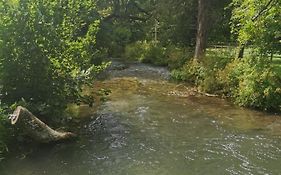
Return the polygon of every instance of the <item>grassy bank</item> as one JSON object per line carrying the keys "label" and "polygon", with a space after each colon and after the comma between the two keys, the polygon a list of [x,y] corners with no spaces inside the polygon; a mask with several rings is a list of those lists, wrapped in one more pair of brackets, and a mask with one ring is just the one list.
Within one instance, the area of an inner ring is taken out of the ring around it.
{"label": "grassy bank", "polygon": [[273,55],[272,61],[270,56],[265,57],[257,53],[254,49],[250,48],[245,49],[244,55],[244,59],[236,59],[237,47],[231,46],[224,46],[208,48],[204,59],[197,61],[191,59],[193,54],[191,49],[171,45],[167,46],[161,46],[157,43],[139,42],[126,46],[124,57],[127,59],[133,59],[142,62],[157,65],[167,66],[171,69],[173,78],[177,80],[187,82],[197,87],[199,91],[216,94],[230,99],[236,104],[241,106],[274,112],[281,112],[281,55]]}
{"label": "grassy bank", "polygon": [[200,62],[190,61],[180,69],[173,71],[173,78],[190,82],[196,85],[200,91],[217,94],[223,96],[228,97],[236,104],[247,107],[268,111],[281,111],[281,82],[280,78],[281,74],[280,69],[280,63],[275,56],[272,61],[268,58],[263,57],[249,51],[247,53],[243,59],[235,59],[234,51],[230,50],[226,52],[220,48],[215,50],[211,49],[207,51],[206,58]]}

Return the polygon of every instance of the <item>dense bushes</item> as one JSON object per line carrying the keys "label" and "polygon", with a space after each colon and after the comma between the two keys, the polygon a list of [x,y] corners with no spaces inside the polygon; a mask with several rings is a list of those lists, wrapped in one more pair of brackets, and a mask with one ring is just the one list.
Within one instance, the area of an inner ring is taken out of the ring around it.
{"label": "dense bushes", "polygon": [[3,159],[4,155],[7,151],[7,147],[6,143],[7,143],[9,138],[12,138],[8,136],[9,132],[9,127],[7,126],[8,124],[7,119],[8,119],[4,113],[5,113],[3,107],[0,106],[0,163],[2,159]]}
{"label": "dense bushes", "polygon": [[206,71],[204,67],[198,61],[194,60],[191,60],[185,64],[182,68],[178,69],[174,69],[172,72],[172,77],[178,80],[185,81],[191,83],[195,85],[199,85],[202,80],[205,76]]}
{"label": "dense bushes", "polygon": [[279,111],[281,110],[281,82],[278,71],[272,64],[270,59],[252,49],[246,50],[250,53],[245,58],[241,59],[235,59],[236,51],[234,47],[213,48],[207,49],[206,57],[199,62],[195,60],[191,59],[191,52],[187,49],[180,48],[170,45],[167,47],[163,47],[159,44],[143,41],[145,42],[137,42],[127,46],[125,50],[125,57],[128,59],[136,59],[142,62],[168,66],[172,69],[172,77],[175,79],[188,82],[197,86],[200,91],[218,94],[224,96],[229,97],[237,104],[248,107],[256,108],[264,110]]}
{"label": "dense bushes", "polygon": [[138,42],[130,44],[125,47],[124,57],[129,60],[135,60],[142,61],[145,57],[145,55],[147,51],[150,47],[150,44],[146,41],[138,41]]}
{"label": "dense bushes", "polygon": [[166,57],[168,66],[171,70],[179,68],[187,62],[191,57],[193,53],[192,48],[186,47],[178,47],[174,45],[168,45],[166,48]]}
{"label": "dense bushes", "polygon": [[139,41],[137,42],[126,46],[124,56],[126,59],[133,60],[137,60],[144,63],[151,63],[157,65],[167,65],[167,61],[165,58],[165,48],[163,47],[158,46],[156,43],[144,41]]}
{"label": "dense bushes", "polygon": [[107,65],[101,64],[104,51],[96,49],[95,45],[99,22],[96,8],[94,3],[90,0],[83,0],[79,1],[71,0],[65,1],[51,0],[47,1],[27,0],[19,0],[17,1],[0,1],[0,104],[0,160],[6,149],[9,142],[8,140],[13,134],[13,130],[9,127],[7,115],[18,105],[24,106],[40,117],[44,116],[53,117],[51,120],[57,120],[65,109],[68,103],[82,103],[92,104],[94,101],[93,95],[82,93],[84,87],[91,84],[96,74]]}
{"label": "dense bushes", "polygon": [[171,69],[179,68],[180,67],[186,62],[188,58],[190,58],[191,53],[189,49],[187,48],[182,48],[174,46],[175,45],[162,46],[158,43],[145,41],[139,41],[137,42],[126,46],[125,50],[124,57],[129,60],[137,60],[144,63],[151,63],[155,65],[163,66],[167,66]]}
{"label": "dense bushes", "polygon": [[248,107],[256,108],[264,110],[279,111],[281,110],[281,81],[278,74],[272,67],[269,59],[261,58],[258,56],[249,56],[243,59],[225,59],[218,56],[216,60],[214,57],[205,57],[203,62],[194,61],[190,61],[180,69],[172,71],[172,76],[176,79],[186,81],[195,85],[199,88],[200,91],[219,94],[230,98],[237,104]]}
{"label": "dense bushes", "polygon": [[100,25],[100,29],[97,34],[97,46],[98,48],[102,48],[107,51],[108,56],[113,57],[120,57],[124,51],[125,45],[127,45],[131,39],[132,35],[132,33],[129,28],[125,26],[127,24],[125,23],[123,24],[122,22],[118,23],[114,23],[107,21],[103,21]]}
{"label": "dense bushes", "polygon": [[281,82],[278,78],[279,75],[274,72],[271,66],[271,62],[265,59],[262,59],[258,57],[248,57],[242,60],[235,60],[227,65],[227,67],[219,73],[221,82],[224,86],[224,92],[230,95],[236,103],[242,106],[252,107],[261,109],[266,110],[273,110],[277,111],[281,109]]}
{"label": "dense bushes", "polygon": [[104,66],[97,66],[91,65],[93,58],[97,52],[94,47],[95,43],[95,38],[98,28],[99,23],[97,14],[94,3],[89,0],[76,1],[72,0],[68,1],[59,1],[55,0],[47,1],[38,1],[34,0],[24,1],[14,1],[16,2],[0,1],[0,58],[1,86],[2,102],[10,105],[20,101],[21,104],[28,105],[30,110],[37,113],[49,112],[52,115],[65,109],[67,103],[81,103],[79,102],[93,103],[92,97],[82,95],[81,91],[84,85],[90,83],[94,75]]}

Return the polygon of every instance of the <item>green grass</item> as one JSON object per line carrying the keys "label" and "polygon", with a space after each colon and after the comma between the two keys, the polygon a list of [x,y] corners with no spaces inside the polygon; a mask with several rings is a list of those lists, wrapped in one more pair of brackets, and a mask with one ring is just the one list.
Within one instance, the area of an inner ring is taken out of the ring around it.
{"label": "green grass", "polygon": [[214,57],[218,56],[222,58],[234,58],[236,54],[236,49],[237,51],[236,47],[230,46],[225,46],[225,47],[209,48],[206,50],[206,56],[209,57]]}
{"label": "green grass", "polygon": [[[238,48],[234,46],[216,46],[218,47],[207,48],[206,52],[206,56],[210,58],[218,57],[222,59],[227,59],[234,58],[237,56]],[[281,60],[281,55],[275,54],[273,57],[273,62],[274,66],[276,69],[280,69],[280,70],[277,71],[281,71]],[[253,49],[251,48],[246,48],[244,52],[244,56],[246,57],[252,54],[253,53]]]}
{"label": "green grass", "polygon": [[274,55],[273,59],[273,63],[274,69],[277,73],[277,74],[281,76],[281,55]]}

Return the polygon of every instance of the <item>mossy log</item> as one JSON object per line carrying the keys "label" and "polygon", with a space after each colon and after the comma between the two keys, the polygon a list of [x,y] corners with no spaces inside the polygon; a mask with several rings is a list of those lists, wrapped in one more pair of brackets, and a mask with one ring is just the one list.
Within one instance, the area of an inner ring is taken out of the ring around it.
{"label": "mossy log", "polygon": [[12,125],[16,125],[25,132],[26,135],[30,137],[34,140],[38,142],[45,143],[54,142],[58,141],[71,139],[77,136],[73,133],[69,132],[60,132],[55,130],[51,128],[46,124],[40,120],[25,108],[21,106],[18,106],[10,118],[11,118],[11,123]]}

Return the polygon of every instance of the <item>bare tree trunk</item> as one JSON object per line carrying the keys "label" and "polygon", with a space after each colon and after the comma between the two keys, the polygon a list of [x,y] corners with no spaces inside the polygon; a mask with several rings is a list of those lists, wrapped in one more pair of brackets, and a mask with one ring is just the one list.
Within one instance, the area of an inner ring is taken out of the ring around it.
{"label": "bare tree trunk", "polygon": [[273,60],[274,52],[271,50],[270,57],[270,61],[272,64]]}
{"label": "bare tree trunk", "polygon": [[243,58],[244,56],[245,45],[243,44],[239,46],[238,58]]}
{"label": "bare tree trunk", "polygon": [[18,106],[14,112],[11,118],[11,124],[13,125],[17,124],[17,126],[21,129],[30,137],[36,141],[44,143],[54,142],[57,141],[69,139],[76,137],[76,135],[70,132],[62,132],[56,131],[51,128],[36,117],[24,107]]}
{"label": "bare tree trunk", "polygon": [[194,58],[198,60],[203,58],[205,55],[205,51],[207,43],[207,6],[208,0],[198,0],[198,10],[197,29],[196,44]]}

